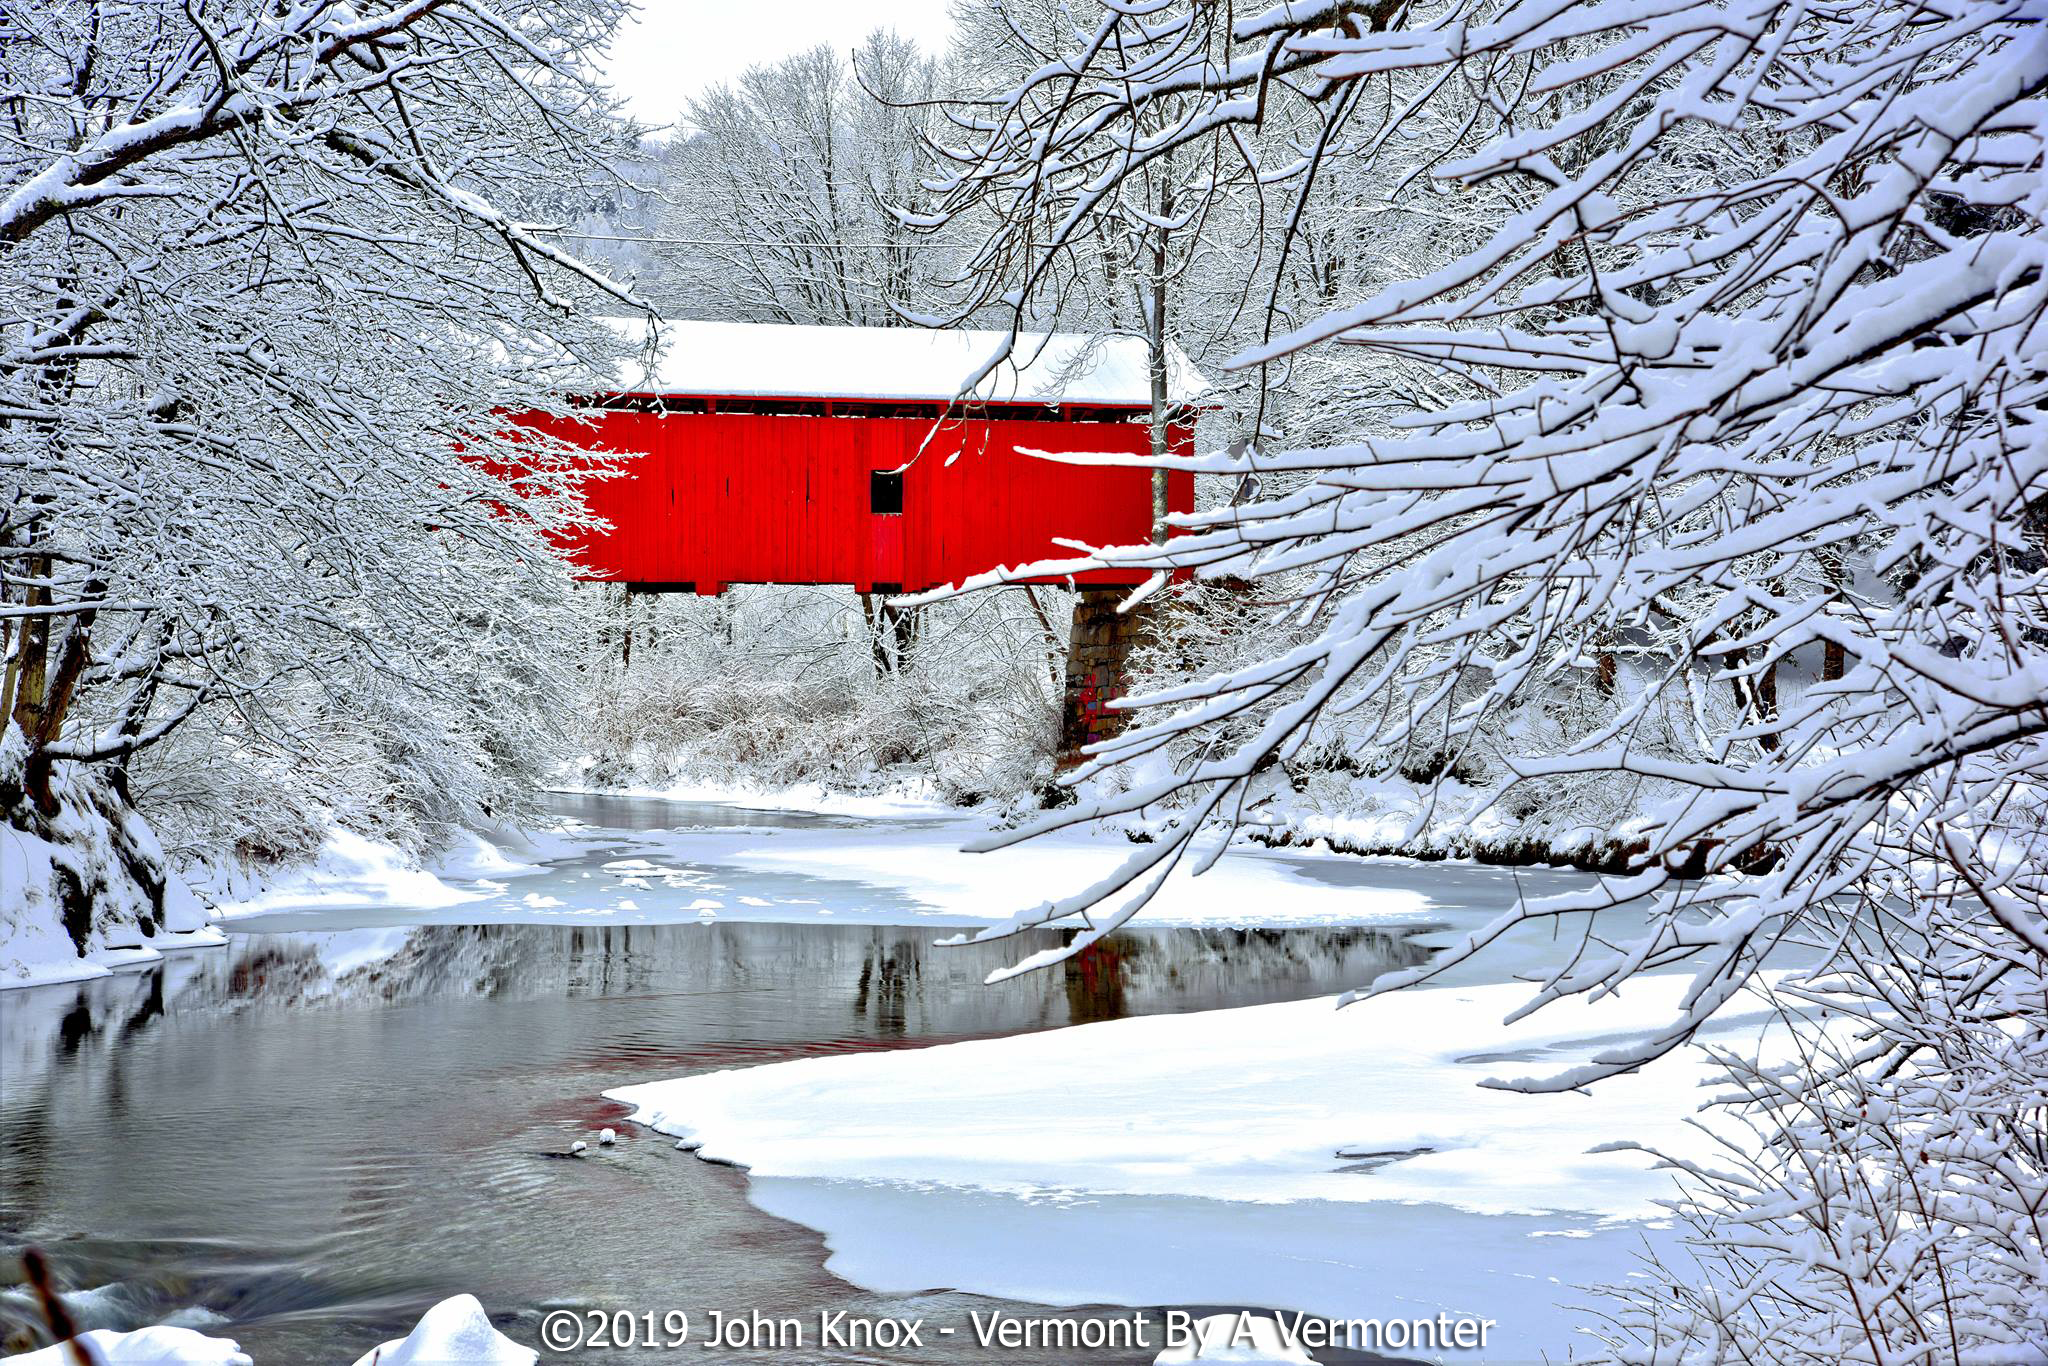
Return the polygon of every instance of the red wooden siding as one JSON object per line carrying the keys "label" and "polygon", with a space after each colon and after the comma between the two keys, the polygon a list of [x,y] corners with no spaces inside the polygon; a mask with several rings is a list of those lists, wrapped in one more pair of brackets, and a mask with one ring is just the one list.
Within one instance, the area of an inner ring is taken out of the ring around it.
{"label": "red wooden siding", "polygon": [[[1150,525],[1150,470],[1066,465],[1018,454],[1018,450],[1141,452],[1149,447],[1143,422],[1078,422],[1008,418],[947,421],[935,430],[932,417],[818,416],[796,414],[649,412],[618,409],[601,412],[596,430],[563,424],[553,430],[593,449],[639,453],[618,476],[586,485],[589,505],[612,524],[611,532],[587,541],[578,558],[590,577],[648,584],[695,584],[702,593],[735,583],[898,585],[907,592],[956,581],[998,567],[1066,555],[1055,536],[1101,545],[1145,541]],[[905,466],[901,515],[870,513],[870,473]],[[1169,505],[1178,512],[1192,508],[1192,474],[1169,476]],[[1077,576],[1084,583],[1135,583],[1145,575],[1129,571],[1097,571]],[[1176,449],[1185,448],[1189,433],[1177,429]]]}

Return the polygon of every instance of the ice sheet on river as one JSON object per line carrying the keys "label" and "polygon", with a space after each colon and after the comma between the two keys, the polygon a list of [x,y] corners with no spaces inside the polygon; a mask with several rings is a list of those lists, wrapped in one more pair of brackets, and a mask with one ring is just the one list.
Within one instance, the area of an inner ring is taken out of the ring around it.
{"label": "ice sheet on river", "polygon": [[[1444,1311],[1495,1318],[1517,1356],[1569,1344],[1576,1282],[1622,1278],[1672,1185],[1642,1153],[1589,1151],[1616,1138],[1697,1154],[1705,1140],[1684,1121],[1698,1104],[1704,1061],[1681,1055],[1582,1093],[1533,1096],[1479,1087],[1483,1078],[1555,1071],[1585,1055],[1571,1039],[1642,1032],[1671,1018],[1683,979],[1646,980],[1595,1008],[1571,1001],[1505,1028],[1497,1022],[1528,997],[1526,986],[1494,985],[1410,991],[1336,1011],[1330,999],[1110,1022],[914,1051],[811,1059],[614,1089],[641,1122],[702,1144],[702,1156],[747,1166],[756,1204],[825,1233],[835,1272],[876,1291],[938,1285],[1052,1303],[1239,1303],[1349,1317]],[[1722,1022],[1718,1044],[1755,1043],[1762,1014]]]}

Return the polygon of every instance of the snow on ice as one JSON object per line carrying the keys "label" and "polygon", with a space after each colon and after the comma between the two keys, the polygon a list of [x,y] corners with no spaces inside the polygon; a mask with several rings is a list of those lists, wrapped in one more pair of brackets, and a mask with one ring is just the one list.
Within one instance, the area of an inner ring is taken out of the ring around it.
{"label": "snow on ice", "polygon": [[[1130,845],[1119,833],[1071,831],[988,853],[966,854],[960,847],[985,831],[978,819],[958,814],[794,826],[704,823],[665,829],[621,830],[568,823],[558,830],[528,833],[530,848],[503,870],[474,874],[475,860],[424,870],[407,866],[398,851],[347,835],[334,836],[317,864],[279,876],[222,904],[222,918],[264,917],[262,929],[322,928],[337,912],[359,925],[362,911],[401,912],[412,923],[664,923],[698,918],[705,911],[756,921],[806,921],[821,917],[953,927],[981,926],[1100,877],[1129,853]],[[1138,923],[1153,926],[1277,927],[1419,921],[1438,909],[1414,866],[1383,860],[1370,877],[1355,876],[1359,861],[1334,855],[1237,849],[1198,879],[1182,872],[1172,877]]]}
{"label": "snow on ice", "polygon": [[[456,888],[434,872],[418,866],[395,846],[339,827],[331,830],[317,856],[308,864],[272,873],[245,895],[236,895],[244,889],[234,887],[217,914],[227,919],[282,908],[362,909],[400,906],[415,910],[437,910],[482,898],[483,892]],[[479,850],[465,843],[451,871],[455,876],[501,874],[523,867],[508,860],[482,857]]]}
{"label": "snow on ice", "polygon": [[[1574,1000],[1507,1027],[1497,1023],[1528,996],[1514,983],[1409,991],[1335,1010],[1330,999],[1117,1021],[919,1050],[810,1059],[625,1087],[606,1094],[636,1108],[635,1120],[702,1145],[700,1156],[747,1167],[756,1204],[825,1233],[834,1272],[878,1292],[941,1286],[1049,1303],[1245,1303],[1345,1317],[1444,1312],[1496,1319],[1504,1349],[1559,1349],[1569,1341],[1575,1317],[1557,1302],[1571,1283],[1609,1278],[1657,1227],[1670,1182],[1643,1153],[1593,1150],[1618,1139],[1696,1155],[1705,1138],[1686,1122],[1709,1072],[1702,1058],[1678,1055],[1583,1094],[1524,1095],[1480,1086],[1490,1076],[1561,1069],[1580,1058],[1574,1040],[1641,1034],[1671,1019],[1686,983],[1677,977],[1646,980],[1595,1007]],[[1719,1021],[1717,1044],[1752,1047],[1764,1029],[1761,1011]]]}

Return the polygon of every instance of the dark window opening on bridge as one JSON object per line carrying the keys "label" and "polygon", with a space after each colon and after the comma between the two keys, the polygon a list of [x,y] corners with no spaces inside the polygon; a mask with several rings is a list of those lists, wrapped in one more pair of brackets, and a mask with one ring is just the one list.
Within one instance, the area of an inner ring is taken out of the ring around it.
{"label": "dark window opening on bridge", "polygon": [[870,498],[871,512],[880,515],[900,515],[903,510],[903,473],[899,471],[871,471]]}

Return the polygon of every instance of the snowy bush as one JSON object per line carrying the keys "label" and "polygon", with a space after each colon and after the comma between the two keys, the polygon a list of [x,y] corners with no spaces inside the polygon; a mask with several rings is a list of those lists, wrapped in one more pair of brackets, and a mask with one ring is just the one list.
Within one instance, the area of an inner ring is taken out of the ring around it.
{"label": "snowy bush", "polygon": [[[1723,1056],[1729,1094],[1720,1099],[1717,1160],[1672,1162],[1685,1191],[1670,1207],[1691,1231],[1685,1258],[1656,1265],[1653,1278],[1607,1288],[1620,1303],[1599,1333],[1621,1362],[1903,1363],[1908,1362],[2041,1363],[2048,1345],[2048,1037],[2040,1027],[2048,990],[2037,953],[1972,911],[1966,889],[1951,883],[1919,929],[1900,940],[1875,931],[1879,918],[1844,914],[1838,928],[1858,946],[1838,973],[1781,990],[1779,1008],[1806,1021],[1799,1061],[1767,1069],[1736,1053]],[[1996,984],[1961,1006],[1956,988],[1987,980]]]}
{"label": "snowy bush", "polygon": [[732,784],[771,789],[812,783],[840,790],[914,790],[962,805],[1007,800],[1049,781],[1056,735],[1061,641],[1040,621],[1066,621],[1066,595],[1042,589],[1035,611],[1020,591],[972,604],[925,609],[898,645],[880,638],[852,592],[825,589],[752,588],[708,600],[656,596],[615,599],[598,658],[583,737],[591,759],[585,780],[608,785]]}

